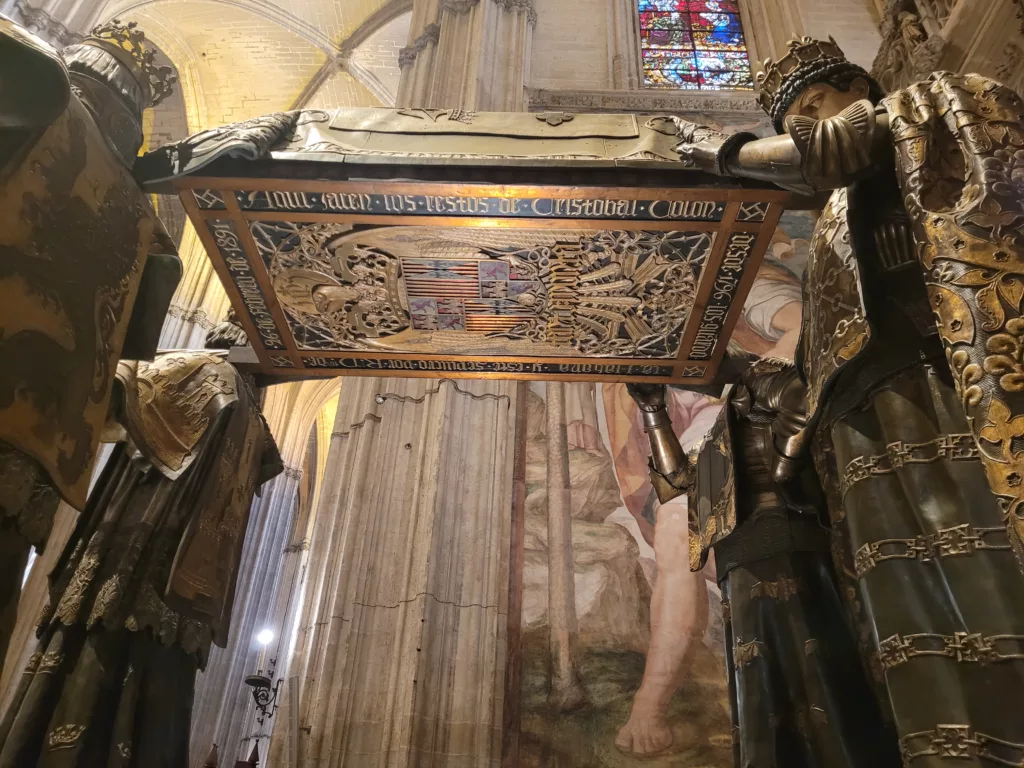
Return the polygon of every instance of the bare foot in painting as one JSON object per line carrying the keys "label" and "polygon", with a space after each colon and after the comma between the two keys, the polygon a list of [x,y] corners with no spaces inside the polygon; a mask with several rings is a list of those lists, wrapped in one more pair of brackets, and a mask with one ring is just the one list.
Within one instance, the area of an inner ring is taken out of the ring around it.
{"label": "bare foot in painting", "polygon": [[660,712],[651,711],[636,699],[628,722],[620,730],[614,743],[620,751],[640,756],[652,756],[662,753],[672,746],[673,734],[668,722]]}
{"label": "bare foot in painting", "polygon": [[671,502],[657,507],[654,548],[658,565],[658,577],[653,590],[651,605],[651,635],[642,682],[635,695],[629,720],[618,733],[615,743],[620,751],[642,756],[654,756],[672,747],[673,735],[666,717],[673,697],[686,675],[688,652],[694,640],[699,640],[707,627],[708,603],[706,582],[702,574],[689,572],[687,513],[685,502]]}

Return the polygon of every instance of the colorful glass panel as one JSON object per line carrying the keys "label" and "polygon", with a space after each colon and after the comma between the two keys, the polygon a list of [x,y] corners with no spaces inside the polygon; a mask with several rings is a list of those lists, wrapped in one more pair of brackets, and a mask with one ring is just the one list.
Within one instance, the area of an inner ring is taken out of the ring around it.
{"label": "colorful glass panel", "polygon": [[752,89],[753,85],[737,0],[639,0],[641,38],[645,83],[649,87],[693,89]]}
{"label": "colorful glass panel", "polygon": [[639,9],[641,13],[648,12],[714,13],[722,12],[734,14],[739,13],[737,0],[639,0]]}
{"label": "colorful glass panel", "polygon": [[[645,49],[675,48],[683,48],[692,49],[692,32],[687,29],[643,29],[642,34],[642,43]],[[654,50],[649,51],[653,54]]]}

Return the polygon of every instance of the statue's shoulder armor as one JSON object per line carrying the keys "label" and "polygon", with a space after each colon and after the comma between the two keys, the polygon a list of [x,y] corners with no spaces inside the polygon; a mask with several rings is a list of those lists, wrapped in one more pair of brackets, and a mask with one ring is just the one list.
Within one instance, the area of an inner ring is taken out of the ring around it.
{"label": "statue's shoulder armor", "polygon": [[12,77],[5,78],[0,93],[0,128],[39,128],[49,125],[65,111],[70,97],[70,83],[64,61],[56,50],[9,19],[0,15],[0,71],[12,73]]}
{"label": "statue's shoulder armor", "polygon": [[236,369],[226,361],[226,353],[208,351],[186,350],[160,354],[152,361],[122,361],[118,364],[116,376],[124,395],[123,423],[136,446],[160,472],[173,481],[181,476],[197,456],[209,429],[214,425],[220,411],[247,397],[245,385]]}

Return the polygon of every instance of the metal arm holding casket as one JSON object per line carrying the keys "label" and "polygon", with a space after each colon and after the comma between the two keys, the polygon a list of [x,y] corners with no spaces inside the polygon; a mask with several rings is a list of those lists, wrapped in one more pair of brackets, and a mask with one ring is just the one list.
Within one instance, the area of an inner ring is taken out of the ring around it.
{"label": "metal arm holding casket", "polygon": [[[751,366],[729,396],[729,404],[746,417],[757,411],[757,418],[771,420],[774,445],[772,460],[773,479],[781,483],[798,474],[798,462],[794,459],[802,454],[798,443],[806,432],[806,408],[805,389],[795,368],[784,361],[765,358]],[[629,384],[627,389],[641,411],[644,428],[652,447],[649,462],[651,482],[662,504],[689,491],[695,480],[695,451],[687,455],[673,429],[667,406],[665,385]]]}
{"label": "metal arm holding casket", "polygon": [[660,503],[665,503],[687,492],[693,481],[694,467],[675,434],[667,408],[666,385],[646,384],[628,384],[627,389],[641,411],[644,429],[651,444],[651,454],[649,458],[650,478]]}
{"label": "metal arm holding casket", "polygon": [[867,100],[861,100],[833,117],[817,120],[801,116],[791,116],[786,121],[787,134],[761,139],[749,133],[729,135],[697,126],[677,119],[681,141],[676,150],[684,161],[701,170],[719,175],[767,181],[802,194],[839,188],[876,169],[892,143],[887,112],[879,110]]}

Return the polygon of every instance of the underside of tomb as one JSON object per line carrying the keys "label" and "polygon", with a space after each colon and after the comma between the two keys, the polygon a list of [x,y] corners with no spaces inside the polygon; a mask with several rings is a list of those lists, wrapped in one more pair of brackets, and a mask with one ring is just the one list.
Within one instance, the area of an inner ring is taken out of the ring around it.
{"label": "underside of tomb", "polygon": [[769,187],[725,181],[680,166],[675,127],[669,118],[555,113],[529,115],[412,109],[311,111],[267,116],[199,135],[148,154],[136,171],[152,188],[175,188],[224,284],[262,373],[275,375],[346,374],[518,378],[523,379],[646,380],[696,384],[712,382],[727,349],[730,334],[790,194]]}

